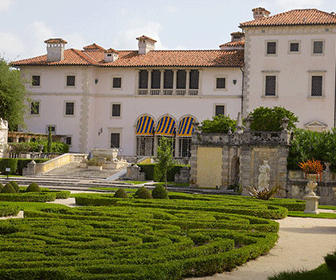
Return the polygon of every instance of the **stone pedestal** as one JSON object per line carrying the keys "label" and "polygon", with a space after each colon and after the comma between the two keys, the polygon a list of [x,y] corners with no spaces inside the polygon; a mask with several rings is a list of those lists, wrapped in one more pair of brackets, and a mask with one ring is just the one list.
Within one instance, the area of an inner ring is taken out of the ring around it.
{"label": "stone pedestal", "polygon": [[304,213],[314,214],[318,214],[319,213],[318,208],[318,201],[320,197],[315,195],[308,195],[304,197],[305,202],[306,200],[306,204],[305,208]]}

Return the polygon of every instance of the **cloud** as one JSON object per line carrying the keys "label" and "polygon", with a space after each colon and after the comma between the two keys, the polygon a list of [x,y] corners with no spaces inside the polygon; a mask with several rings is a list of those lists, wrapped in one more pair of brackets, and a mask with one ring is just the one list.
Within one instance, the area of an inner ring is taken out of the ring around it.
{"label": "cloud", "polygon": [[17,58],[23,53],[24,49],[24,47],[22,41],[15,35],[10,33],[0,32],[0,57],[2,57],[6,59],[7,60],[13,60]]}
{"label": "cloud", "polygon": [[13,0],[0,0],[0,12],[3,11],[7,11],[12,3],[15,1]]}
{"label": "cloud", "polygon": [[110,47],[120,49],[134,49],[137,44],[136,38],[142,35],[149,36],[157,41],[156,45],[156,49],[165,49],[161,41],[160,36],[160,32],[162,28],[161,23],[155,22],[150,21],[142,24],[137,23],[133,23],[125,30],[121,30],[116,37],[112,42],[112,46],[108,46]]}

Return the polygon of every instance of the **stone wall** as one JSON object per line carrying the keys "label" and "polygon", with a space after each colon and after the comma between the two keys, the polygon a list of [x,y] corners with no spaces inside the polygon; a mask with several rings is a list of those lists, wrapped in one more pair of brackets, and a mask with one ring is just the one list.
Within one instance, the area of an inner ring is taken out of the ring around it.
{"label": "stone wall", "polygon": [[0,158],[4,157],[7,148],[8,134],[8,122],[0,118]]}
{"label": "stone wall", "polygon": [[281,186],[284,190],[281,196],[286,196],[285,192],[287,181],[287,159],[289,147],[289,134],[286,129],[280,132],[255,132],[248,129],[244,130],[239,130],[235,133],[223,134],[204,133],[196,132],[193,136],[192,142],[191,163],[191,184],[195,187],[227,188],[231,185],[241,184],[243,188],[258,185],[259,167],[263,164],[263,160],[267,160],[270,167],[270,186]]}

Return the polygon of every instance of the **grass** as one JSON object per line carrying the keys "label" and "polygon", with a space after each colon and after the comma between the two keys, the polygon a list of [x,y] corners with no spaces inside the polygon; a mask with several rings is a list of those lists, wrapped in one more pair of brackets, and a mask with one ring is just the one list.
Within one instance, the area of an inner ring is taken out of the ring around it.
{"label": "grass", "polygon": [[[189,183],[179,183],[171,182],[167,182],[168,187],[173,187],[180,188],[189,187]],[[155,183],[154,186],[160,185],[164,186],[166,185],[165,182],[157,182],[159,183]]]}
{"label": "grass", "polygon": [[271,277],[269,277],[269,280],[335,280],[336,278],[336,271],[331,270],[325,263],[317,268],[311,271],[286,272],[283,272],[275,276]]}
{"label": "grass", "polygon": [[79,205],[93,205],[74,208],[70,208],[62,205],[30,202],[0,202],[0,205],[5,205],[25,211],[25,219],[0,221],[0,279],[5,280],[13,279],[88,280],[118,279],[129,280],[137,279],[160,280],[181,279],[185,277],[201,277],[231,269],[268,252],[276,244],[279,225],[270,218],[282,218],[286,216],[287,210],[284,205],[291,209],[302,208],[302,202],[294,200],[283,200],[276,199],[266,202],[247,197],[170,193],[170,199],[115,199],[112,194],[74,194]]}
{"label": "grass", "polygon": [[[14,177],[24,177],[21,175],[8,175],[9,178]],[[7,175],[0,175],[0,178],[7,178]]]}
{"label": "grass", "polygon": [[137,185],[147,183],[151,181],[138,181],[124,180],[125,181],[121,181],[119,182],[131,184],[133,185]]}
{"label": "grass", "polygon": [[313,218],[328,219],[336,219],[336,213],[327,213],[311,214],[305,213],[301,211],[289,211],[288,216],[293,217]]}

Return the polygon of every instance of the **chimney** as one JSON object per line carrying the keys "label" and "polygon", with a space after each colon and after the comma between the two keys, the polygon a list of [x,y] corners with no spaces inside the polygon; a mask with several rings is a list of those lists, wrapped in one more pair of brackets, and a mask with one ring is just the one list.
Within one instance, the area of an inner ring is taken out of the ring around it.
{"label": "chimney", "polygon": [[115,50],[111,48],[107,50],[104,53],[104,61],[107,62],[113,62],[117,60],[118,58],[118,53],[119,55],[118,51]]}
{"label": "chimney", "polygon": [[45,41],[45,42],[47,45],[47,61],[49,62],[53,62],[60,61],[64,59],[64,48],[67,43],[66,41],[60,38],[52,38]]}
{"label": "chimney", "polygon": [[151,38],[144,35],[140,36],[142,37],[135,38],[138,40],[138,46],[139,48],[138,53],[141,54],[147,54],[149,51],[154,50],[155,50],[155,44],[157,41]]}
{"label": "chimney", "polygon": [[253,16],[255,20],[257,20],[268,17],[270,14],[270,12],[264,8],[260,7],[252,9],[253,13]]}
{"label": "chimney", "polygon": [[230,34],[231,36],[231,42],[241,41],[244,40],[245,34],[242,32],[234,32]]}

